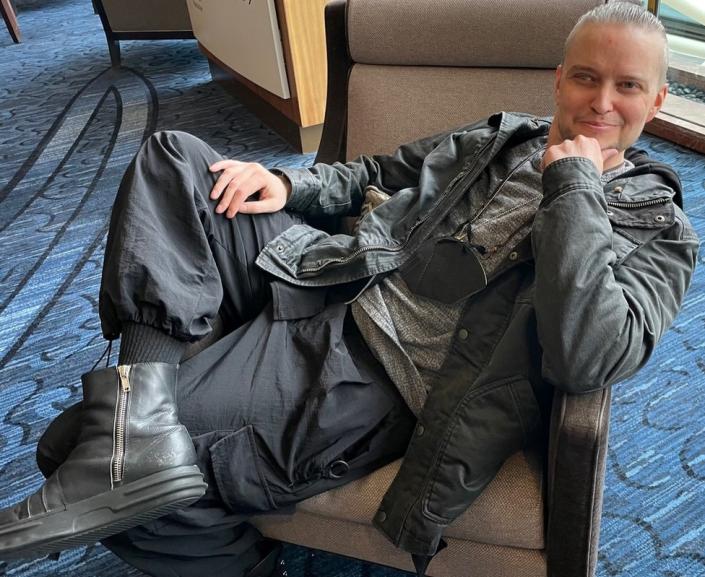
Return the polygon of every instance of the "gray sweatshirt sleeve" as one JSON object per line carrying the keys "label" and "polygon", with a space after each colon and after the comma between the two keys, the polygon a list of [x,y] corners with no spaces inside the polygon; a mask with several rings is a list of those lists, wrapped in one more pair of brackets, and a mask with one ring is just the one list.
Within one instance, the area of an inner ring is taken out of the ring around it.
{"label": "gray sweatshirt sleeve", "polygon": [[532,240],[536,266],[535,296],[534,300],[539,338],[543,351],[543,377],[557,387],[572,393],[586,392],[604,387],[629,376],[646,363],[660,338],[672,323],[681,305],[695,266],[699,242],[686,218],[678,208],[669,204],[667,209],[676,211],[673,224],[659,229],[617,266],[618,258],[613,246],[613,229],[607,214],[608,209],[597,170],[590,160],[578,158],[565,158],[550,165],[543,174],[544,196],[534,222]]}

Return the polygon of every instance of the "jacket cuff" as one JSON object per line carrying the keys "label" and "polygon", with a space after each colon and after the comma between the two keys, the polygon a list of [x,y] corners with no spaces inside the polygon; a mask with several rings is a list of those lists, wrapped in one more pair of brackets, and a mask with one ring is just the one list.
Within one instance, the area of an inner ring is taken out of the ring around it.
{"label": "jacket cuff", "polygon": [[[374,526],[379,530],[397,547],[413,555],[432,556],[437,552],[442,535],[448,523],[441,523],[428,517],[423,514],[421,502],[417,501],[409,510],[385,496],[373,520]],[[414,527],[413,533],[407,527]]]}
{"label": "jacket cuff", "polygon": [[544,171],[542,176],[543,194],[542,206],[546,206],[562,195],[572,191],[581,189],[586,190],[593,188],[597,192],[602,192],[600,181],[600,175],[595,165],[591,160],[581,157],[566,157],[551,163]]}
{"label": "jacket cuff", "polygon": [[285,176],[291,184],[291,193],[286,203],[285,208],[292,211],[301,213],[305,212],[308,207],[320,197],[320,181],[307,170],[309,169],[281,168],[270,169],[272,173],[278,176]]}

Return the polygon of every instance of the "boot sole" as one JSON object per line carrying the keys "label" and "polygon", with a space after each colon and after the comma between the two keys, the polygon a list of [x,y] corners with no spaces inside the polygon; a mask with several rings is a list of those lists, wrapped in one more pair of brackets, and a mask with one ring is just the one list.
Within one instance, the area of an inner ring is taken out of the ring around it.
{"label": "boot sole", "polygon": [[67,505],[64,510],[48,512],[13,523],[5,528],[0,527],[0,559],[41,557],[69,548],[93,544],[97,541],[184,508],[196,501],[204,494],[207,486],[197,465],[178,467],[160,472],[82,501]]}

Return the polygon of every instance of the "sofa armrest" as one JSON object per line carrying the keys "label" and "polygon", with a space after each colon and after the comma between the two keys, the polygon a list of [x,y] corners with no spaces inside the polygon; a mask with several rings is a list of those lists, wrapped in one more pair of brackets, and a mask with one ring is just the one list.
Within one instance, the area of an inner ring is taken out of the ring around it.
{"label": "sofa armrest", "polygon": [[568,394],[558,390],[554,393],[549,440],[547,471],[547,554],[549,577],[590,577],[594,575],[597,557],[610,415],[611,388],[580,395]]}

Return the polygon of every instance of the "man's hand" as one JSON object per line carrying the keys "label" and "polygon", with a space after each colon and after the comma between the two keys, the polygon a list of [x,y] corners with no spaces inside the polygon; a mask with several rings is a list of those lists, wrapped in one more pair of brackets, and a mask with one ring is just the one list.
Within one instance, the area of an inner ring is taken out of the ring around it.
{"label": "man's hand", "polygon": [[[210,165],[209,170],[213,172],[222,171],[210,194],[212,200],[220,199],[215,209],[216,213],[225,213],[226,218],[232,218],[239,212],[252,214],[276,212],[284,207],[291,191],[291,186],[286,178],[280,178],[257,163],[247,163],[234,160],[223,160]],[[260,193],[257,200],[247,201],[254,193]]]}
{"label": "man's hand", "polygon": [[601,150],[599,142],[595,139],[581,135],[577,135],[573,140],[565,140],[560,143],[548,146],[543,158],[543,167],[544,169],[557,160],[568,157],[579,157],[586,158],[593,162],[600,174],[602,175],[604,164],[612,157],[619,153],[618,149],[612,148]]}

